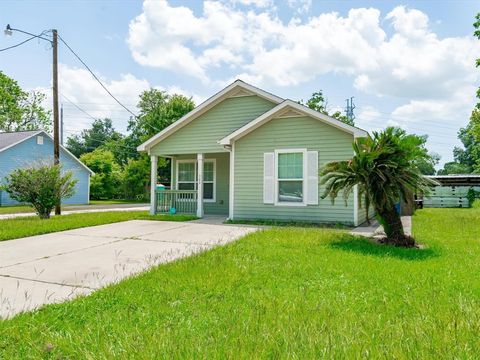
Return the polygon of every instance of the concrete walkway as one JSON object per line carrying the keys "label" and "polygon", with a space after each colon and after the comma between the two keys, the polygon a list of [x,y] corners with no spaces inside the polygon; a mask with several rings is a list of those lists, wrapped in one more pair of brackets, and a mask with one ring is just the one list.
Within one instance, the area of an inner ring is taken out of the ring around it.
{"label": "concrete walkway", "polygon": [[[355,228],[351,232],[351,234],[356,235],[364,236],[366,237],[385,236],[383,228],[376,219],[372,219],[370,225],[365,223]],[[402,216],[401,219],[404,229],[405,235],[412,235],[412,223],[411,216]]]}
{"label": "concrete walkway", "polygon": [[[62,214],[65,215],[79,213],[104,212],[131,211],[145,211],[149,210],[149,206],[144,204],[107,204],[105,205],[92,205],[76,206],[68,207],[64,210],[62,208]],[[0,220],[5,219],[17,218],[24,217],[36,216],[36,213],[16,213],[14,214],[4,214],[0,215]],[[54,216],[54,213],[52,212],[51,216]]]}
{"label": "concrete walkway", "polygon": [[45,304],[64,301],[82,294],[88,294],[108,284],[114,283],[156,265],[194,254],[234,240],[258,229],[254,227],[209,224],[190,222],[167,222],[134,220],[125,222],[78,229],[0,242],[0,317],[8,317],[23,311],[31,310]]}

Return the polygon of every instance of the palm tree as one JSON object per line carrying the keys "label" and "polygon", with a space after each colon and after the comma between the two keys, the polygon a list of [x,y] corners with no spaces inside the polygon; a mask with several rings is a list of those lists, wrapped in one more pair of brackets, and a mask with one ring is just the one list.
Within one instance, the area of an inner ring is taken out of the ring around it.
{"label": "palm tree", "polygon": [[333,202],[341,191],[346,202],[354,187],[358,187],[359,199],[363,201],[368,213],[368,207],[372,204],[380,222],[383,226],[387,237],[386,242],[399,246],[405,246],[410,247],[415,245],[414,239],[405,235],[400,216],[396,210],[395,205],[401,197],[405,198],[414,191],[428,192],[429,187],[436,183],[421,174],[416,164],[420,159],[429,158],[427,152],[423,145],[425,140],[416,135],[407,135],[405,131],[399,128],[390,127],[381,132],[374,132],[372,137],[359,139],[353,144],[354,156],[350,161],[336,161],[328,164],[321,170],[322,179],[325,189],[322,198],[330,196]]}

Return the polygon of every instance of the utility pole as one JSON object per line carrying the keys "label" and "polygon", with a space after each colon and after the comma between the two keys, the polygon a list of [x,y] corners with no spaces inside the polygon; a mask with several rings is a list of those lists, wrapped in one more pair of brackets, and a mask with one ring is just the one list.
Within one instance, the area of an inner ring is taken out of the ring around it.
{"label": "utility pole", "polygon": [[345,111],[347,118],[351,120],[352,124],[354,122],[355,118],[354,112],[353,112],[355,108],[355,105],[353,101],[354,97],[349,98],[351,99],[346,99],[346,107]]}
{"label": "utility pole", "polygon": [[[52,40],[43,35],[49,31],[43,31],[40,35],[36,35],[26,31],[20,29],[12,28],[9,23],[4,31],[6,36],[11,36],[15,30],[16,31],[40,39],[47,41],[52,44],[53,56],[53,67],[52,65],[53,73],[53,90],[53,110],[54,132],[54,165],[58,165],[60,163],[59,140],[59,118],[58,95],[58,34],[56,29],[51,29],[52,35]],[[61,213],[60,200],[55,209],[55,214],[60,215]]]}
{"label": "utility pole", "polygon": [[60,145],[64,146],[64,128],[63,111],[63,103],[61,103],[60,106]]}
{"label": "utility pole", "polygon": [[[59,138],[59,119],[58,96],[58,37],[57,30],[53,28],[52,32],[53,38],[52,42],[53,58],[53,98],[53,108],[54,148],[54,165],[59,165],[60,161]],[[55,215],[61,215],[61,200],[55,205]]]}

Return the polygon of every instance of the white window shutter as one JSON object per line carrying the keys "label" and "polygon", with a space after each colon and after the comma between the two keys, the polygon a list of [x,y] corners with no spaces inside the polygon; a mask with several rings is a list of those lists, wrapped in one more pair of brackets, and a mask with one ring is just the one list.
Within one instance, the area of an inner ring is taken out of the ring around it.
{"label": "white window shutter", "polygon": [[307,156],[306,183],[307,187],[306,196],[306,201],[307,205],[318,205],[318,171],[319,173],[318,164],[318,151],[307,151]]}
{"label": "white window shutter", "polygon": [[264,187],[263,192],[264,197],[263,202],[266,204],[274,204],[275,188],[274,180],[275,168],[275,157],[274,153],[264,153]]}

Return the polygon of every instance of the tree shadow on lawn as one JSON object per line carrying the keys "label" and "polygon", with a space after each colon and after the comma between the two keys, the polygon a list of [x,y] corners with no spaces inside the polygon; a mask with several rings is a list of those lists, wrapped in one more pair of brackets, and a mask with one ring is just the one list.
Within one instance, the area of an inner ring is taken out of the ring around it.
{"label": "tree shadow on lawn", "polygon": [[429,248],[404,248],[381,244],[373,242],[373,240],[358,236],[354,236],[345,234],[337,241],[330,244],[331,247],[335,249],[367,255],[371,255],[381,257],[390,257],[404,260],[421,261],[436,257],[440,255],[435,249]]}

